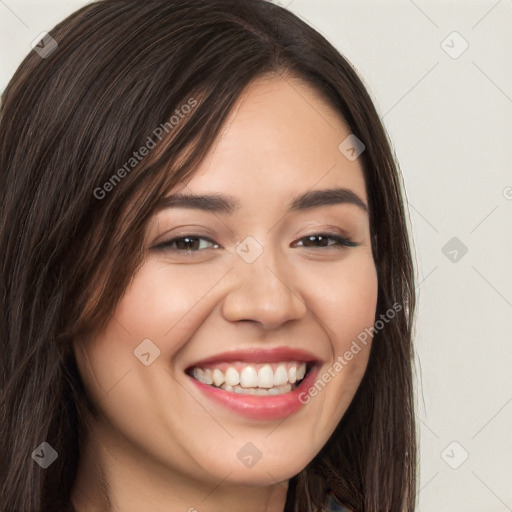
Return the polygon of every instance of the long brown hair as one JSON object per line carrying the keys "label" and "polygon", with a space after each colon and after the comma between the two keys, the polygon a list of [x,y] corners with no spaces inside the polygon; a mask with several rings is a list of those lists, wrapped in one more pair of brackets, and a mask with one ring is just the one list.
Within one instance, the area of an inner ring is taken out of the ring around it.
{"label": "long brown hair", "polygon": [[[0,309],[1,441],[0,474],[1,478],[0,511],[30,512],[70,510],[69,496],[76,472],[84,419],[90,409],[76,365],[71,340],[104,327],[143,258],[144,233],[158,200],[173,187],[190,179],[214,141],[239,96],[253,79],[264,76],[297,76],[322,94],[367,148],[359,157],[363,166],[369,204],[373,254],[378,274],[378,299],[376,320],[396,303],[403,306],[392,321],[375,334],[366,371],[356,395],[329,441],[312,462],[290,481],[285,511],[310,512],[321,510],[329,491],[353,511],[413,511],[416,503],[416,446],[413,395],[413,352],[411,340],[415,306],[414,275],[398,169],[384,127],[357,72],[327,40],[292,13],[265,0],[100,0],[81,8],[49,32],[57,45],[47,56],[33,50],[21,64],[3,94],[0,115],[0,248],[1,252]],[[31,452],[45,440],[58,452],[58,460],[44,470],[31,459]],[[111,178],[147,142],[151,136],[158,147],[117,180]],[[178,112],[193,99],[197,103],[182,117]],[[175,114],[181,118],[174,128],[168,120]],[[167,127],[158,141],[155,128]]]}

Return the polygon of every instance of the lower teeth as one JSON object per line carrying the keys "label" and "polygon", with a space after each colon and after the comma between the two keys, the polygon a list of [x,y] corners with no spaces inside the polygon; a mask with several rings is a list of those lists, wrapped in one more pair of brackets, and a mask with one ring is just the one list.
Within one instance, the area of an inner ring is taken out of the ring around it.
{"label": "lower teeth", "polygon": [[223,390],[240,394],[257,395],[261,396],[272,395],[278,395],[290,392],[292,389],[292,385],[288,384],[281,386],[270,388],[244,388],[238,385],[236,386],[231,386],[224,384],[217,388]]}
{"label": "lower teeth", "polygon": [[230,386],[224,383],[220,386],[210,385],[213,387],[227,391],[236,393],[240,394],[255,395],[263,396],[274,395],[278,395],[287,393],[296,389],[302,380],[292,384],[289,383],[284,385],[270,388],[244,388],[238,385],[234,386]]}

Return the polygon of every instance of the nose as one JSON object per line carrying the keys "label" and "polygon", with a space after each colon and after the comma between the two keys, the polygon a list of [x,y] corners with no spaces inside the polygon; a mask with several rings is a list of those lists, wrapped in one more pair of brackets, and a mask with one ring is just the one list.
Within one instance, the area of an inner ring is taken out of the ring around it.
{"label": "nose", "polygon": [[222,312],[225,319],[231,322],[235,322],[244,320],[258,323],[265,330],[275,329],[287,322],[303,318],[307,312],[307,307],[296,286],[293,282],[293,273],[285,261],[278,261],[273,252],[266,248],[256,260],[251,263],[246,262],[243,258],[236,256],[233,270],[230,274],[232,281],[222,306]]}

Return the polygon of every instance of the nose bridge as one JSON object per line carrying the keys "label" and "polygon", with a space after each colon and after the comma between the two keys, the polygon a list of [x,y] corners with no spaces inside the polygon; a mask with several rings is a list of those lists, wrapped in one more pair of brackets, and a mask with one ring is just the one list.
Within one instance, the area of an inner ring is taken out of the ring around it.
{"label": "nose bridge", "polygon": [[293,283],[289,282],[291,275],[290,269],[286,270],[286,262],[281,255],[278,247],[272,246],[268,236],[264,242],[261,236],[259,240],[249,235],[237,246],[234,264],[234,282],[225,299],[223,307],[224,316],[230,321],[245,320],[256,321],[266,328],[274,328],[287,321],[300,318],[306,313],[306,307],[302,298]]}

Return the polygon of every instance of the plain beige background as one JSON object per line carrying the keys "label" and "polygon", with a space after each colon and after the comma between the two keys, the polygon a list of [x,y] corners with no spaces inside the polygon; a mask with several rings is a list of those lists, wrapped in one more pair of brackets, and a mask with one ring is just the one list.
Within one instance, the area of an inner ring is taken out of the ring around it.
{"label": "plain beige background", "polygon": [[[512,332],[512,0],[448,1],[284,0],[277,2],[293,11],[329,39],[355,66],[365,82],[390,135],[404,178],[417,261],[419,303],[416,339],[418,377],[417,394],[420,453],[419,512],[512,512]],[[0,0],[0,92],[4,87],[38,35],[87,2],[75,0]]]}

